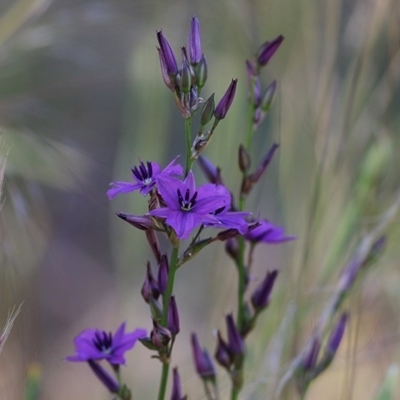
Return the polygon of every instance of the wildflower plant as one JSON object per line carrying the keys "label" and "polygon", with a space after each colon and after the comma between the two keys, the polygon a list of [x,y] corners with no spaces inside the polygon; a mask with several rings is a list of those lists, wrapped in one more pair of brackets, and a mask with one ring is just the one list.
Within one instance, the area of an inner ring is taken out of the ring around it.
{"label": "wildflower plant", "polygon": [[[190,339],[195,369],[204,385],[205,396],[209,400],[221,400],[215,361],[227,372],[231,382],[230,399],[237,400],[244,387],[247,349],[246,338],[256,327],[258,316],[266,310],[273,299],[273,290],[279,275],[278,270],[265,270],[265,277],[253,291],[248,289],[256,247],[261,244],[281,244],[295,240],[295,236],[286,234],[284,229],[263,216],[255,217],[246,207],[246,202],[254,187],[260,182],[278,149],[279,144],[273,144],[253,169],[251,151],[254,135],[271,108],[278,86],[275,80],[263,89],[261,74],[284,41],[282,35],[261,45],[253,58],[246,61],[249,119],[248,130],[238,150],[238,166],[241,176],[240,190],[236,196],[224,185],[221,170],[203,155],[223,119],[229,118],[229,110],[235,98],[238,79],[232,79],[218,103],[214,93],[207,99],[201,98],[201,92],[207,80],[208,66],[201,44],[199,20],[192,17],[188,46],[181,49],[182,60],[180,66],[170,44],[162,31],[157,32],[158,51],[162,79],[173,95],[174,100],[184,120],[185,155],[177,155],[164,169],[157,161],[141,160],[131,169],[133,182],[114,181],[107,193],[110,200],[121,194],[148,197],[148,212],[141,216],[117,211],[118,217],[144,232],[155,259],[156,269],[148,262],[141,295],[149,307],[152,328],[149,334],[143,329],[137,329],[130,333],[125,333],[125,324],[121,325],[114,334],[95,329],[86,330],[75,338],[76,355],[68,357],[68,361],[87,362],[95,375],[113,395],[124,400],[131,399],[131,390],[121,382],[120,365],[125,363],[124,353],[133,347],[138,339],[162,365],[157,399],[186,400],[178,369],[174,366],[171,381],[172,392],[169,397],[166,392],[171,368],[174,363],[174,345],[184,323],[179,317],[179,303],[184,300],[175,297],[175,276],[182,267],[211,243],[223,241],[227,255],[234,261],[238,277],[236,312],[225,315],[226,332],[217,331],[214,353],[201,346],[201,339],[194,331]],[[278,392],[282,391],[289,379],[296,381],[299,397],[304,397],[311,382],[330,365],[341,342],[349,317],[348,313],[342,310],[343,300],[351,288],[358,273],[385,245],[379,231],[344,270],[336,292],[324,313],[312,337],[282,378]],[[196,185],[193,166],[197,161],[209,183]],[[162,249],[158,235],[167,237],[170,249]],[[199,131],[192,132],[192,121],[196,117],[199,121]],[[111,372],[102,366],[104,362],[109,364]]]}

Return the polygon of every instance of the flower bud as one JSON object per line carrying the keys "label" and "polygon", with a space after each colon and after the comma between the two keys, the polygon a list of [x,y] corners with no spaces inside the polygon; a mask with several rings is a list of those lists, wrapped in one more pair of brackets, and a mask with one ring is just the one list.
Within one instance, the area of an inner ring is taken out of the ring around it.
{"label": "flower bud", "polygon": [[311,371],[314,369],[317,363],[319,353],[321,345],[321,341],[320,341],[319,337],[314,337],[308,352],[304,357],[302,361],[302,367],[306,372]]}
{"label": "flower bud", "polygon": [[202,156],[201,155],[198,159],[199,165],[202,171],[210,183],[221,185],[223,184],[221,176],[221,171],[219,167],[215,167],[206,157]]}
{"label": "flower bud", "polygon": [[185,400],[186,398],[182,393],[182,389],[181,382],[179,374],[178,369],[176,366],[173,370],[173,384],[171,396],[171,400]]}
{"label": "flower bud", "polygon": [[268,64],[268,63],[280,46],[284,39],[283,35],[279,35],[279,36],[270,42],[266,42],[261,45],[256,55],[257,62],[259,66],[264,66]]}
{"label": "flower bud", "polygon": [[199,20],[195,17],[193,17],[191,21],[191,28],[189,40],[189,52],[190,60],[191,64],[198,64],[200,61],[202,56],[202,52],[200,34],[200,27]]}
{"label": "flower bud", "polygon": [[225,250],[230,257],[235,261],[237,260],[239,249],[238,243],[236,238],[232,238],[227,240],[225,246]]}
{"label": "flower bud", "polygon": [[176,59],[173,51],[169,43],[163,34],[162,31],[157,31],[157,39],[160,46],[160,52],[162,55],[165,65],[166,70],[169,76],[171,77],[175,77],[178,73],[178,67]]}
{"label": "flower bud", "polygon": [[216,372],[212,361],[206,349],[201,349],[196,333],[192,333],[191,341],[192,347],[193,357],[196,369],[198,373],[203,380],[209,380],[214,381],[216,376]]}
{"label": "flower bud", "polygon": [[201,126],[205,126],[211,119],[213,117],[214,109],[215,109],[214,92],[207,100],[204,104],[201,113],[201,117],[200,122]]}
{"label": "flower bud", "polygon": [[236,368],[240,369],[244,359],[245,353],[245,343],[234,321],[232,314],[228,314],[226,317],[227,332],[228,340],[228,344],[229,350],[233,358],[234,362]]}
{"label": "flower bud", "polygon": [[147,241],[148,241],[149,246],[153,253],[157,261],[160,262],[161,256],[161,251],[159,241],[156,233],[154,229],[149,229],[145,231]]}
{"label": "flower bud", "polygon": [[251,302],[257,314],[262,310],[268,306],[270,297],[278,272],[276,269],[271,272],[267,272],[265,279],[263,281],[253,294],[251,298]]}
{"label": "flower bud", "polygon": [[278,144],[274,143],[271,147],[267,153],[260,162],[256,170],[250,177],[252,182],[255,183],[259,180],[264,173],[271,161],[275,153],[279,146]]}
{"label": "flower bud", "polygon": [[153,329],[150,334],[151,342],[152,340],[153,345],[159,349],[165,349],[170,341],[171,339],[171,332],[166,328],[162,326],[154,319],[153,320]]}
{"label": "flower bud", "polygon": [[168,311],[168,328],[170,332],[171,332],[173,336],[177,335],[180,331],[180,326],[179,315],[177,306],[175,298],[175,296],[171,296],[170,299]]}
{"label": "flower bud", "polygon": [[225,118],[235,96],[236,89],[237,83],[237,79],[231,81],[231,83],[228,88],[224,95],[218,104],[214,112],[214,115],[217,120],[221,120]]}
{"label": "flower bud", "polygon": [[147,265],[147,271],[145,280],[142,286],[142,288],[141,292],[142,296],[147,303],[149,303],[149,300],[150,296],[151,296],[157,300],[160,294],[158,287],[158,284],[153,275],[151,268],[150,262],[148,262]]}
{"label": "flower bud", "polygon": [[232,365],[233,361],[229,348],[227,344],[222,338],[220,332],[221,331],[218,331],[217,335],[217,345],[214,356],[218,363],[223,367],[227,369],[230,369],[231,365]]}
{"label": "flower bud", "polygon": [[195,69],[196,83],[200,90],[205,84],[208,76],[208,69],[207,62],[204,55],[202,55],[200,61],[196,66]]}
{"label": "flower bud", "polygon": [[88,363],[94,373],[99,379],[106,387],[111,393],[118,393],[120,388],[118,382],[96,361],[90,359],[89,358]]}
{"label": "flower bud", "polygon": [[192,85],[192,78],[193,70],[192,68],[186,59],[184,59],[181,71],[180,81],[180,85],[179,86],[181,91],[186,94],[190,93],[190,92]]}
{"label": "flower bud", "polygon": [[275,97],[276,90],[277,86],[277,83],[275,79],[267,88],[264,94],[261,104],[261,108],[265,115],[269,110]]}
{"label": "flower bud", "polygon": [[336,353],[339,346],[343,337],[344,332],[347,322],[348,318],[348,314],[344,313],[345,314],[342,314],[339,320],[331,333],[326,349],[326,352],[333,358]]}
{"label": "flower bud", "polygon": [[145,216],[139,216],[131,215],[120,212],[116,212],[116,215],[123,220],[127,222],[138,229],[142,230],[146,230],[151,229],[154,225],[153,221],[152,221],[151,217]]}

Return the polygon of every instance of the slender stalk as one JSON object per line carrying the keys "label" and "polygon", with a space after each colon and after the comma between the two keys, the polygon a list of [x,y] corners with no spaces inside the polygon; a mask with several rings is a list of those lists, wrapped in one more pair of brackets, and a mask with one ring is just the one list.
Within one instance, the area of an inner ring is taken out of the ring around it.
{"label": "slender stalk", "polygon": [[[161,323],[162,327],[167,325],[168,317],[168,312],[170,300],[173,291],[176,269],[177,271],[177,267],[179,248],[179,243],[173,248],[170,261],[170,268],[168,278],[167,288],[165,293],[163,297],[163,314]],[[164,400],[167,384],[169,372],[169,361],[163,364],[159,387],[158,400]]]}
{"label": "slender stalk", "polygon": [[239,392],[233,385],[232,387],[230,400],[237,400],[238,398]]}
{"label": "slender stalk", "polygon": [[186,119],[185,120],[185,127],[186,147],[186,160],[185,177],[187,176],[190,170],[192,165],[191,154],[191,124],[192,120],[191,117]]}

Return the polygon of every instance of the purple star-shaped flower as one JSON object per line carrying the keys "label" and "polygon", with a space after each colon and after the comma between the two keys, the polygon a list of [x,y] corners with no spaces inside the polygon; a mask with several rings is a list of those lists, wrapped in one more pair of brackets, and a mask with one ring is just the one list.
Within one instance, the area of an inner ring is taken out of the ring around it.
{"label": "purple star-shaped flower", "polygon": [[125,364],[124,353],[132,348],[138,339],[146,336],[146,330],[139,328],[130,333],[125,333],[125,323],[122,323],[121,325],[114,334],[96,329],[87,329],[80,333],[74,340],[76,355],[67,357],[66,360],[71,361],[83,362],[91,360],[106,360],[111,364],[116,365]]}
{"label": "purple star-shaped flower", "polygon": [[110,200],[122,193],[128,193],[136,190],[140,190],[140,193],[145,196],[153,189],[159,179],[164,177],[181,176],[183,172],[183,169],[181,165],[174,165],[178,157],[177,157],[162,170],[159,164],[155,162],[147,162],[146,164],[141,161],[139,166],[132,167],[132,173],[133,177],[136,181],[136,183],[118,181],[110,184],[113,187],[106,192]]}
{"label": "purple star-shaped flower", "polygon": [[229,192],[223,185],[205,184],[196,189],[193,173],[190,171],[188,175],[184,181],[172,179],[159,179],[158,184],[158,190],[167,206],[150,211],[150,215],[158,217],[166,218],[166,224],[172,227],[179,239],[187,239],[193,229],[203,224],[224,227],[213,214],[219,209],[223,208],[230,209],[231,197]]}
{"label": "purple star-shaped flower", "polygon": [[285,236],[283,227],[275,226],[270,222],[266,220],[261,220],[259,226],[254,229],[250,231],[245,235],[245,239],[254,243],[258,243],[260,242],[272,244],[276,244],[285,242],[290,241],[297,238],[294,236]]}

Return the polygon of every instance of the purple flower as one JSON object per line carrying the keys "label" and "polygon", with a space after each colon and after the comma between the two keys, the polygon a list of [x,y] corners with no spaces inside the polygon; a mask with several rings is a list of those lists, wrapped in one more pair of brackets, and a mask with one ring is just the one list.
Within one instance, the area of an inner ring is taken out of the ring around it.
{"label": "purple flower", "polygon": [[210,214],[217,212],[221,208],[230,208],[231,198],[229,191],[224,186],[211,184],[205,184],[196,189],[193,173],[190,171],[185,180],[181,181],[169,178],[159,179],[158,184],[159,191],[163,199],[167,206],[150,211],[150,215],[158,217],[166,218],[166,224],[170,226],[175,230],[176,234],[179,239],[187,239],[193,229],[203,224],[223,226],[216,217]]}
{"label": "purple flower", "polygon": [[178,67],[175,55],[169,43],[166,38],[161,31],[157,31],[157,39],[160,46],[160,52],[159,50],[160,59],[164,65],[168,75],[172,76],[176,76],[178,72]]}
{"label": "purple flower", "polygon": [[272,244],[282,243],[296,239],[296,236],[285,236],[283,227],[276,226],[266,220],[261,220],[259,226],[254,229],[250,231],[245,235],[245,239],[254,243],[262,242]]}
{"label": "purple flower", "polygon": [[113,336],[111,332],[108,333],[97,329],[86,329],[74,339],[76,355],[67,357],[66,360],[71,361],[83,362],[91,360],[106,360],[111,364],[116,365],[125,364],[124,353],[133,347],[138,339],[146,336],[146,331],[143,329],[137,329],[130,333],[125,333],[125,323],[122,323]]}
{"label": "purple flower", "polygon": [[162,170],[159,164],[155,162],[148,162],[145,164],[141,161],[139,166],[135,166],[132,170],[133,177],[138,183],[122,182],[115,182],[111,183],[112,188],[107,191],[107,196],[111,199],[122,193],[128,193],[136,190],[140,190],[140,193],[145,196],[153,189],[156,184],[158,179],[163,177],[178,176],[182,175],[184,169],[179,165],[174,165],[178,157],[177,157]]}

